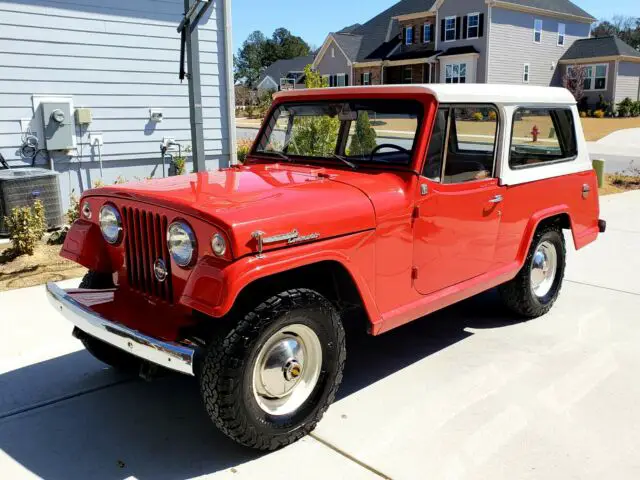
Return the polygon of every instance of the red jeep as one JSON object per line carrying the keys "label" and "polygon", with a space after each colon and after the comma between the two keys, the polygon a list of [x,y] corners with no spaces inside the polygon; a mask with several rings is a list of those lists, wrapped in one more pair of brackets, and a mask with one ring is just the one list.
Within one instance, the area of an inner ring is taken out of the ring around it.
{"label": "red jeep", "polygon": [[80,218],[69,232],[61,255],[90,269],[79,290],[63,290],[51,283],[47,287],[52,304],[75,324],[74,334],[95,357],[119,369],[156,365],[198,377],[205,406],[214,423],[236,442],[267,451],[287,445],[311,431],[336,396],[347,355],[343,322],[351,310],[359,310],[367,319],[369,333],[375,336],[490,288],[498,287],[503,300],[517,315],[533,318],[547,313],[560,293],[565,267],[564,230],[570,230],[577,250],[594,241],[607,225],[600,220],[596,175],[592,169],[574,99],[565,89],[488,85],[415,85],[296,91],[278,94],[245,164],[211,172],[91,190],[82,196]]}

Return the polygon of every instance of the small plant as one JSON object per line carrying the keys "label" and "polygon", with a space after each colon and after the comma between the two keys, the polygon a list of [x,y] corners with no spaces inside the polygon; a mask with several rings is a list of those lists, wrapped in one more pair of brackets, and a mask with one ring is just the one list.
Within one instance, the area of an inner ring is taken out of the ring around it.
{"label": "small plant", "polygon": [[632,103],[630,112],[631,116],[636,117],[640,116],[640,100]]}
{"label": "small plant", "polygon": [[12,252],[16,257],[24,254],[33,255],[37,244],[42,238],[46,230],[46,223],[44,206],[41,201],[36,200],[32,207],[27,206],[14,208],[9,217],[4,217],[9,231],[9,236],[12,243]]}
{"label": "small plant", "polygon": [[484,120],[484,116],[482,113],[482,112],[477,111],[472,114],[472,119],[475,121],[482,121]]}
{"label": "small plant", "polygon": [[118,176],[115,181],[114,184],[115,185],[123,184],[127,183],[127,180],[122,176]]}
{"label": "small plant", "polygon": [[[187,157],[183,154],[192,152],[192,148],[189,144],[189,146],[185,147],[182,155],[174,157],[172,162],[174,167],[176,176],[183,175],[187,173],[186,169],[186,165]],[[151,179],[152,177],[147,178]]]}
{"label": "small plant", "polygon": [[627,96],[624,100],[619,103],[618,104],[618,115],[621,117],[627,117],[631,115],[632,114],[632,110],[634,106],[634,102],[628,97]]}
{"label": "small plant", "polygon": [[245,109],[246,117],[250,119],[254,118],[255,114],[255,109],[256,107],[252,104],[248,104]]}
{"label": "small plant", "polygon": [[601,119],[605,117],[605,111],[601,109],[600,109],[593,111],[593,115],[596,119],[597,118]]}
{"label": "small plant", "polygon": [[488,119],[491,121],[496,121],[497,119],[497,113],[493,110],[489,110],[488,115]]}
{"label": "small plant", "polygon": [[80,211],[79,199],[75,194],[75,190],[72,190],[71,194],[69,198],[69,208],[66,213],[67,219],[69,225],[73,225],[74,222],[79,219]]}
{"label": "small plant", "polygon": [[580,117],[582,118],[586,118],[587,116],[587,112],[585,111],[580,111]]}
{"label": "small plant", "polygon": [[105,186],[105,183],[100,179],[93,181],[93,188],[100,188]]}
{"label": "small plant", "polygon": [[250,139],[245,138],[238,140],[237,149],[237,158],[240,163],[244,163],[251,149],[253,143]]}

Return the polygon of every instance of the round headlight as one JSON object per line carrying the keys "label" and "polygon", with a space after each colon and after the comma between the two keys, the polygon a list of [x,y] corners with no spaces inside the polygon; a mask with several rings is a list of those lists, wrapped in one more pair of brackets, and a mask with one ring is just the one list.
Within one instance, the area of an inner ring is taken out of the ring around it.
{"label": "round headlight", "polygon": [[185,222],[175,222],[170,225],[167,234],[168,248],[174,261],[181,267],[185,267],[189,265],[195,256],[196,244],[196,239],[192,229]]}
{"label": "round headlight", "polygon": [[118,211],[114,206],[107,204],[101,208],[99,216],[99,221],[102,234],[106,241],[111,244],[115,244],[120,241],[122,233],[122,223],[120,215]]}
{"label": "round headlight", "polygon": [[226,252],[227,246],[226,248],[226,243],[222,235],[216,234],[212,237],[212,241],[211,243],[213,252],[218,256],[223,256]]}

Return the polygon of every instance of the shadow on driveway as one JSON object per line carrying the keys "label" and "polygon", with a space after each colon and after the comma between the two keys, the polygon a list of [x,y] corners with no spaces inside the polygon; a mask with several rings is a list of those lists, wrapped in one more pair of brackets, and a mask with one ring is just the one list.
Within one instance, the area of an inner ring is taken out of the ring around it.
{"label": "shadow on driveway", "polygon": [[[1,398],[9,398],[20,392],[35,389],[45,393],[52,392],[48,398],[59,396],[63,391],[68,393],[67,398],[32,409],[26,408],[39,398],[28,394],[21,413],[0,413],[0,449],[36,475],[49,479],[90,478],[122,479],[131,476],[139,478],[168,479],[199,476],[230,468],[258,458],[260,454],[238,446],[218,432],[206,415],[200,401],[197,382],[193,378],[171,375],[150,383],[125,378],[103,368],[84,351],[80,351],[0,375]],[[488,292],[378,337],[373,337],[349,331],[347,367],[338,399],[348,396],[406,367],[471,336],[466,328],[495,328],[513,325],[517,320],[502,308],[495,292]]]}

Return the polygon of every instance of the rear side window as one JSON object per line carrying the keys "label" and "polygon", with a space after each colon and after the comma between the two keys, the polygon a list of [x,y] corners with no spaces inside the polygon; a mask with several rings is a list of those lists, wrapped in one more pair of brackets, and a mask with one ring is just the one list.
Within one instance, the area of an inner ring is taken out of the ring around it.
{"label": "rear side window", "polygon": [[573,112],[568,108],[520,108],[514,113],[510,153],[510,168],[522,168],[573,160],[577,155],[577,145]]}

